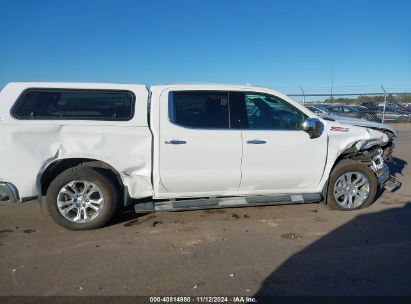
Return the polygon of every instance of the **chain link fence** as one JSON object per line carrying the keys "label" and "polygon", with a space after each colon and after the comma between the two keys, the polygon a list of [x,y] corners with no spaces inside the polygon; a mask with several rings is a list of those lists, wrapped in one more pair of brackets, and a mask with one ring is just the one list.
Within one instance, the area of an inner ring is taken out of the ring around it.
{"label": "chain link fence", "polygon": [[354,93],[330,94],[287,94],[292,98],[308,107],[312,111],[321,116],[327,115],[330,116],[336,115],[368,120],[383,123],[411,123],[411,93],[405,93],[362,93],[358,94]]}

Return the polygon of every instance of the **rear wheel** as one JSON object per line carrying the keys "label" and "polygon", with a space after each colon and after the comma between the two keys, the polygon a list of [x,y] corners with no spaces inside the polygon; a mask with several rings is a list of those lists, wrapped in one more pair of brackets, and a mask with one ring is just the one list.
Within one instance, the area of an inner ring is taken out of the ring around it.
{"label": "rear wheel", "polygon": [[376,178],[373,171],[368,167],[360,162],[349,160],[343,160],[335,167],[331,174],[328,187],[327,198],[327,203],[331,209],[344,210],[353,210],[368,207],[374,200],[378,188]]}
{"label": "rear wheel", "polygon": [[48,188],[46,201],[49,213],[56,223],[65,228],[72,230],[83,230],[100,228],[108,222],[112,216],[117,206],[117,191],[112,181],[92,168],[79,166],[64,171],[54,179]]}

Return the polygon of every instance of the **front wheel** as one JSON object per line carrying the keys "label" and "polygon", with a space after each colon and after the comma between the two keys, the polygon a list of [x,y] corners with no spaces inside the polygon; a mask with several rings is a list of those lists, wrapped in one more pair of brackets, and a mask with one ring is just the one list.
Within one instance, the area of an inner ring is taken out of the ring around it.
{"label": "front wheel", "polygon": [[59,174],[51,183],[48,189],[46,199],[48,212],[57,224],[65,228],[72,230],[83,230],[100,228],[108,222],[113,215],[117,205],[117,191],[112,181],[92,168],[88,167],[77,166],[66,170]]}
{"label": "front wheel", "polygon": [[367,207],[373,203],[377,190],[377,181],[373,171],[367,166],[359,162],[351,160],[342,160],[333,170],[330,176],[327,195],[327,203],[331,209],[344,210],[354,210]]}

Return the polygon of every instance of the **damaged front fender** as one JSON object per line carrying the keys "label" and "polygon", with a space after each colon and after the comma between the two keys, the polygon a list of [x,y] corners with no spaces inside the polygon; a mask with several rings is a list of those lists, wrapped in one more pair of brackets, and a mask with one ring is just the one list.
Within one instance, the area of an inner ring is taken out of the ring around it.
{"label": "damaged front fender", "polygon": [[382,158],[383,152],[382,148],[390,141],[387,135],[381,132],[372,129],[342,124],[332,121],[324,121],[325,129],[328,134],[328,145],[327,162],[322,179],[317,190],[321,192],[327,181],[334,166],[342,159],[354,159],[365,163],[371,167],[374,159],[379,154],[384,165],[384,161]]}

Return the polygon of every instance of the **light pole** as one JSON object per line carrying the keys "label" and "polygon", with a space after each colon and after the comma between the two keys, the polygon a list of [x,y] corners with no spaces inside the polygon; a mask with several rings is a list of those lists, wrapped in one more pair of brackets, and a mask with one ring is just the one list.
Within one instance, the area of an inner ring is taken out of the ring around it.
{"label": "light pole", "polygon": [[333,103],[333,93],[334,79],[333,68],[331,71],[331,103]]}
{"label": "light pole", "polygon": [[301,89],[303,96],[303,106],[305,103],[305,93],[302,87],[299,88]]}

